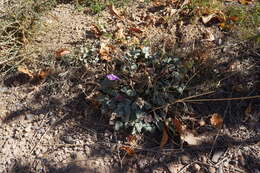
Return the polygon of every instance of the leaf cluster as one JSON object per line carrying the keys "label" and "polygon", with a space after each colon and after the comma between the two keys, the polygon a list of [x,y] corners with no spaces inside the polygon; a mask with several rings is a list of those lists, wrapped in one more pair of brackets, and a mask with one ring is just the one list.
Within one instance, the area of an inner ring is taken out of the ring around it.
{"label": "leaf cluster", "polygon": [[194,62],[190,60],[185,61],[181,58],[167,55],[155,54],[150,53],[149,47],[144,47],[133,48],[128,51],[122,61],[114,61],[116,67],[114,74],[118,75],[121,80],[110,80],[105,78],[100,81],[100,88],[101,94],[96,99],[101,105],[101,114],[107,114],[110,118],[110,124],[114,126],[115,130],[120,130],[122,129],[127,130],[134,134],[146,132],[154,132],[157,128],[162,129],[163,122],[167,117],[167,111],[163,110],[159,110],[153,111],[154,108],[170,103],[179,97],[185,89],[188,73],[193,68]]}

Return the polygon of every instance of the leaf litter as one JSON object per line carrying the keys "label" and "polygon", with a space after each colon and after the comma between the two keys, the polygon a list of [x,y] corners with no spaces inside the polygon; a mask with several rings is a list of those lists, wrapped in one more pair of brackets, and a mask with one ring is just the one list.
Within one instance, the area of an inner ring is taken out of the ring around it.
{"label": "leaf litter", "polygon": [[[92,64],[102,72],[98,81],[101,86],[97,89],[101,92],[96,96],[91,98],[103,115],[110,117],[110,121],[115,130],[120,132],[127,131],[134,136],[135,135],[148,132],[152,133],[158,129],[162,135],[160,146],[162,150],[167,143],[176,143],[176,136],[189,145],[200,145],[204,139],[205,136],[197,134],[195,129],[190,124],[174,117],[184,108],[171,107],[166,111],[161,109],[153,110],[153,109],[164,105],[184,96],[187,88],[186,84],[190,80],[189,76],[196,68],[196,61],[183,56],[167,53],[178,40],[176,31],[177,27],[172,26],[173,21],[164,19],[163,13],[168,11],[168,4],[159,2],[153,5],[153,10],[148,11],[153,14],[146,14],[132,12],[131,14],[119,12],[114,6],[108,6],[109,12],[115,19],[108,16],[109,22],[103,24],[105,29],[101,31],[96,24],[92,25],[91,31],[96,38],[91,43],[93,47],[89,48],[86,46],[83,51],[84,57],[78,61],[81,63],[89,63],[88,68]],[[210,121],[210,125],[219,128],[223,126],[223,120],[221,116],[217,114],[212,114]],[[26,68],[19,71],[32,77],[36,74],[41,78],[45,78],[51,73],[47,70],[38,70],[40,72],[33,74]],[[201,18],[204,25],[215,19],[220,22],[218,14],[210,15]],[[135,154],[134,147],[126,146],[119,148],[131,156]],[[63,50],[55,54],[58,56],[70,55],[70,52]],[[211,31],[207,41],[212,42],[216,39]],[[170,117],[172,124],[165,126],[163,122]],[[194,36],[190,40],[200,39],[200,35]],[[208,126],[205,122],[198,125],[199,126]],[[165,50],[167,52],[159,52],[157,48]],[[223,22],[222,30],[227,23]],[[180,28],[188,26],[180,24]],[[234,17],[230,21],[237,21]],[[185,34],[180,40],[184,40]],[[119,20],[123,23],[118,25]],[[109,39],[102,39],[107,36]],[[199,30],[205,26],[200,26]],[[189,95],[195,94],[190,92]],[[187,34],[187,38],[191,35]]]}

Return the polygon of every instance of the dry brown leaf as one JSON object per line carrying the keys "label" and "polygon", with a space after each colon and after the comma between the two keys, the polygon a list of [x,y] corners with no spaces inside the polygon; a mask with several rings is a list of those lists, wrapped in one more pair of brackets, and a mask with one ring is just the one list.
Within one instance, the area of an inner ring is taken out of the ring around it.
{"label": "dry brown leaf", "polygon": [[226,24],[224,23],[226,22],[221,22],[223,23],[219,23],[219,27],[222,29],[225,29]]}
{"label": "dry brown leaf", "polygon": [[232,16],[228,18],[230,20],[234,22],[238,21],[240,19],[236,16]]}
{"label": "dry brown leaf", "polygon": [[111,61],[112,59],[112,57],[110,55],[110,48],[105,42],[101,42],[101,43],[100,47],[101,45],[99,52],[101,59],[107,61]]}
{"label": "dry brown leaf", "polygon": [[169,138],[167,129],[166,125],[165,127],[164,125],[162,138],[160,144],[160,149],[162,149],[168,141]]}
{"label": "dry brown leaf", "polygon": [[43,70],[39,71],[38,76],[38,78],[42,80],[49,76],[51,72],[51,70],[49,69],[45,69],[47,70]]}
{"label": "dry brown leaf", "polygon": [[216,17],[216,14],[212,13],[214,14],[211,14],[206,16],[202,16],[201,18],[203,23],[206,24],[214,18]]}
{"label": "dry brown leaf", "polygon": [[116,39],[123,40],[121,39],[125,39],[124,30],[123,25],[121,24],[117,24],[117,26],[118,28],[116,33],[115,34]]}
{"label": "dry brown leaf", "polygon": [[129,135],[131,136],[127,136],[127,142],[131,145],[136,145],[137,143],[137,137],[133,135]]}
{"label": "dry brown leaf", "polygon": [[247,5],[253,2],[251,1],[253,0],[239,0],[239,3],[243,5]]}
{"label": "dry brown leaf", "polygon": [[132,27],[128,29],[130,33],[142,33],[143,31],[141,29],[133,27]]}
{"label": "dry brown leaf", "polygon": [[70,54],[70,51],[69,50],[65,48],[60,48],[62,49],[58,49],[55,53],[56,56],[59,57],[69,54]]}
{"label": "dry brown leaf", "polygon": [[114,5],[108,5],[108,7],[110,11],[111,15],[115,16],[120,19],[124,18],[120,15],[120,13],[115,9]]}
{"label": "dry brown leaf", "polygon": [[177,118],[172,118],[172,121],[173,125],[177,132],[179,132],[181,135],[183,132],[183,126],[180,120],[176,119]]}
{"label": "dry brown leaf", "polygon": [[92,25],[91,30],[91,32],[96,36],[94,37],[98,38],[102,35],[102,31],[95,25]]}
{"label": "dry brown leaf", "polygon": [[223,123],[223,119],[222,118],[218,113],[213,113],[215,114],[212,114],[210,121],[211,125],[215,127],[220,128],[221,127]]}
{"label": "dry brown leaf", "polygon": [[35,77],[34,76],[32,72],[25,67],[19,66],[17,69],[18,71],[27,75],[31,78]]}
{"label": "dry brown leaf", "polygon": [[225,22],[226,18],[225,20],[225,15],[220,11],[218,12],[207,15],[201,17],[202,21],[204,24],[208,24],[209,22],[214,21],[222,23]]}
{"label": "dry brown leaf", "polygon": [[167,3],[163,0],[155,0],[157,1],[153,1],[153,5],[156,6],[165,6],[166,4]]}
{"label": "dry brown leaf", "polygon": [[135,153],[134,149],[130,148],[132,147],[126,146],[122,146],[118,149],[126,151],[128,155],[133,156]]}

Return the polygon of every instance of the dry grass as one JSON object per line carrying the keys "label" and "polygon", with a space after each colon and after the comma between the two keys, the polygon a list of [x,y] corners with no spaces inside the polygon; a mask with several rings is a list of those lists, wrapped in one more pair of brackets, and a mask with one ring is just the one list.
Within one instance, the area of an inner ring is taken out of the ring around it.
{"label": "dry grass", "polygon": [[0,58],[1,56],[0,63],[1,71],[8,72],[5,70],[12,70],[15,66],[19,64],[25,60],[28,53],[32,52],[33,50],[28,51],[24,51],[27,44],[31,41],[34,36],[34,33],[39,29],[38,26],[37,19],[42,15],[44,11],[50,9],[55,5],[55,1],[49,0],[42,1],[38,2],[31,0],[22,0],[20,1],[10,1],[4,5],[4,14],[1,18],[0,27]]}
{"label": "dry grass", "polygon": [[[1,71],[6,71],[6,69],[13,69],[18,64],[24,61],[28,57],[26,56],[35,50],[24,50],[29,42],[31,42],[40,25],[37,21],[42,14],[49,9],[53,8],[59,1],[48,0],[40,1],[27,0],[15,1],[10,0],[7,5],[5,3],[4,14],[1,18],[0,27],[0,63]],[[221,11],[228,18],[234,16],[238,17],[238,21],[229,25],[233,26],[228,32],[233,33],[240,40],[239,41],[251,38],[256,41],[258,46],[260,42],[260,36],[259,32],[260,24],[260,2],[255,2],[255,5],[233,5],[231,4],[227,5],[222,2],[224,1],[208,0],[194,0],[188,5],[193,15],[201,16],[204,12],[211,13]],[[70,2],[82,8],[89,7],[95,13],[99,12],[104,9],[105,9],[106,5],[113,3],[117,6],[123,6],[130,2],[130,0],[123,0],[117,1],[113,0],[107,1],[100,1],[92,0],[90,1],[82,0]]]}

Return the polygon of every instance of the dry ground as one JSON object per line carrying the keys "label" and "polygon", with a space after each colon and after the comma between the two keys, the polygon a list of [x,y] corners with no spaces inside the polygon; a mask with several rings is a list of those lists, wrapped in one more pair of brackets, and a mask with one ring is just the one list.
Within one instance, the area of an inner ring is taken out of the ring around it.
{"label": "dry ground", "polygon": [[[237,42],[223,32],[215,25],[209,27],[199,23],[194,24],[189,22],[163,18],[165,12],[170,16],[179,15],[177,11],[170,8],[162,9],[154,9],[138,1],[127,8],[121,8],[120,15],[125,16],[123,20],[107,9],[100,13],[94,15],[87,10],[80,11],[73,5],[69,3],[60,4],[39,19],[40,29],[25,47],[24,51],[34,50],[23,64],[35,72],[40,68],[47,68],[52,70],[45,79],[33,81],[28,75],[18,71],[9,73],[2,77],[2,83],[0,87],[0,116],[1,120],[0,131],[0,172],[31,172],[35,173],[70,172],[86,173],[91,172],[151,172],[155,173],[195,172],[245,172],[260,173],[260,151],[260,102],[259,98],[247,100],[190,103],[186,105],[187,109],[179,114],[183,121],[194,127],[199,137],[203,136],[208,138],[198,145],[181,147],[170,141],[164,149],[160,150],[161,133],[150,135],[141,136],[135,149],[136,155],[130,156],[119,148],[124,144],[128,145],[126,138],[127,134],[115,131],[109,124],[109,118],[102,114],[89,99],[91,94],[100,86],[97,79],[108,73],[113,69],[101,63],[93,64],[84,58],[85,48],[91,49],[94,53],[90,56],[98,58],[99,45],[106,40],[115,47],[113,58],[119,58],[126,54],[125,46],[147,44],[153,53],[160,50],[177,54],[181,57],[192,57],[203,61],[199,74],[200,78],[194,83],[202,83],[188,89],[191,94],[218,88],[216,92],[206,98],[221,98],[259,95],[259,50],[247,51],[251,44],[250,42]],[[209,125],[209,117],[216,112],[225,119],[222,128],[214,128]],[[71,52],[71,56],[57,57],[54,53],[61,48],[65,48]],[[213,75],[222,78],[217,85],[211,79]],[[207,124],[200,127],[195,127],[201,119]],[[100,37],[96,26],[106,34]]]}

